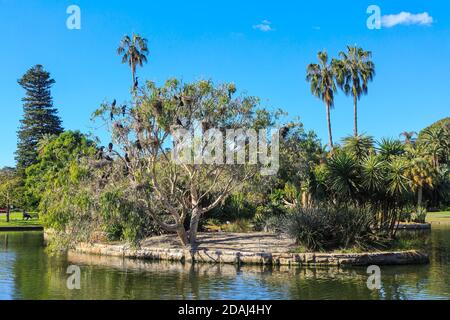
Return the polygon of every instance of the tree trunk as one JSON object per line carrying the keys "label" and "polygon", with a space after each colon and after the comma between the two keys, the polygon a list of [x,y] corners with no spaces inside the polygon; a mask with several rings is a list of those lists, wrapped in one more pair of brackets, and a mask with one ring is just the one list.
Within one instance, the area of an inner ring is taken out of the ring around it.
{"label": "tree trunk", "polygon": [[418,211],[422,206],[423,192],[423,188],[421,185],[418,190],[418,198],[417,207]]}
{"label": "tree trunk", "polygon": [[198,208],[194,208],[194,209],[192,212],[191,220],[190,222],[189,241],[191,245],[192,246],[196,244],[198,227],[200,216]]}
{"label": "tree trunk", "polygon": [[330,105],[328,104],[326,105],[327,117],[328,130],[329,138],[329,145],[331,152],[333,149],[333,142],[332,131],[331,124],[330,109]]}
{"label": "tree trunk", "polygon": [[184,225],[181,224],[178,228],[177,230],[177,234],[183,246],[187,246],[188,242],[187,233],[186,235],[186,230],[184,229]]}
{"label": "tree trunk", "polygon": [[9,223],[10,221],[10,206],[9,203],[6,209],[6,222]]}
{"label": "tree trunk", "polygon": [[135,80],[136,80],[135,78],[136,68],[134,62],[134,60],[131,56],[130,58],[130,64],[132,76],[132,88],[134,88]]}
{"label": "tree trunk", "polygon": [[307,192],[305,191],[303,191],[302,194],[302,204],[303,208],[307,208],[308,206],[307,196]]}
{"label": "tree trunk", "polygon": [[358,119],[357,102],[357,98],[355,95],[354,100],[354,136],[357,137],[358,135]]}

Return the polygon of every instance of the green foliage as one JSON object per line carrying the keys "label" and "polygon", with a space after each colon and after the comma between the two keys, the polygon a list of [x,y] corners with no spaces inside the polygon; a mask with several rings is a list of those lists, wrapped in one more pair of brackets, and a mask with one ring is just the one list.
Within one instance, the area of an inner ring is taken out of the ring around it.
{"label": "green foliage", "polygon": [[48,193],[52,193],[61,188],[63,188],[69,183],[77,183],[82,177],[87,175],[86,168],[81,167],[79,160],[86,157],[92,156],[97,152],[94,143],[78,132],[67,131],[56,137],[46,140],[45,144],[41,140],[39,155],[38,153],[37,163],[27,168],[26,173],[26,180],[27,198],[29,207],[38,206],[42,198]]}
{"label": "green foliage", "polygon": [[422,207],[418,207],[414,213],[413,211],[411,218],[413,222],[418,223],[425,223],[426,221],[427,216],[428,212],[427,212],[426,208]]}
{"label": "green foliage", "polygon": [[24,191],[22,178],[16,173],[15,169],[6,167],[0,170],[0,208],[22,207],[23,203],[22,201],[23,197],[23,191]]}
{"label": "green foliage", "polygon": [[373,137],[364,135],[360,135],[354,136],[347,137],[343,139],[343,150],[352,155],[359,161],[367,157],[374,152],[374,141]]}
{"label": "green foliage", "polygon": [[123,37],[117,50],[117,54],[122,56],[122,63],[128,63],[132,72],[132,76],[133,84],[136,79],[135,75],[137,66],[142,67],[147,61],[147,56],[149,52],[147,43],[147,39],[143,38],[137,34],[133,34],[131,37],[127,35]]}
{"label": "green foliage", "polygon": [[313,209],[295,208],[292,213],[288,214],[279,221],[279,229],[283,230],[297,241],[298,244],[312,251],[342,249],[354,247],[367,248],[375,244],[377,237],[372,230],[374,215],[370,210],[364,209],[339,208],[329,209],[324,208],[318,209]]}
{"label": "green foliage", "polygon": [[308,65],[306,79],[310,84],[311,93],[320,99],[325,103],[327,110],[327,119],[329,138],[329,146],[331,151],[333,148],[333,142],[331,126],[330,110],[334,105],[334,98],[337,91],[336,81],[339,71],[339,67],[338,63],[334,58],[330,64],[327,51],[323,51],[318,53],[319,64],[312,64]]}
{"label": "green foliage", "polygon": [[131,242],[135,242],[149,235],[161,234],[162,230],[152,221],[150,216],[141,211],[134,201],[124,193],[122,188],[112,186],[106,189],[99,195],[98,208],[102,223],[102,228],[109,240],[123,240]]}
{"label": "green foliage", "polygon": [[337,78],[338,85],[339,85],[346,95],[350,95],[353,97],[354,107],[354,133],[355,137],[358,137],[357,115],[357,103],[361,96],[368,93],[368,83],[373,80],[375,73],[375,65],[371,59],[373,54],[369,51],[366,51],[359,47],[353,46],[347,46],[347,52],[340,52],[340,56],[341,60],[336,63],[338,67]]}
{"label": "green foliage", "polygon": [[352,155],[346,152],[341,151],[333,155],[329,160],[327,164],[327,184],[330,191],[340,199],[343,201],[350,201],[356,197],[359,190],[360,180],[358,163]]}
{"label": "green foliage", "polygon": [[43,69],[42,65],[36,65],[28,70],[27,72],[18,82],[26,91],[26,96],[21,100],[24,102],[23,109],[23,118],[18,133],[18,144],[16,154],[17,167],[19,171],[22,171],[32,164],[36,163],[38,154],[37,153],[38,143],[40,139],[47,135],[59,135],[63,130],[61,126],[61,121],[57,114],[57,109],[53,107],[51,92],[51,88],[55,81],[51,78],[49,73]]}
{"label": "green foliage", "polygon": [[389,138],[383,138],[378,144],[378,150],[379,154],[382,158],[384,160],[388,161],[395,157],[403,155],[405,151],[405,147],[403,143],[399,140],[397,140]]}

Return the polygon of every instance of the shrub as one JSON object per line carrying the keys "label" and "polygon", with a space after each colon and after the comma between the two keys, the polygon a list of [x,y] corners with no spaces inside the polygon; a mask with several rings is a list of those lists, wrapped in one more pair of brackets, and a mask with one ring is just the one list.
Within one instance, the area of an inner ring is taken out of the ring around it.
{"label": "shrub", "polygon": [[372,230],[373,222],[373,214],[370,210],[346,208],[336,209],[313,209],[295,208],[293,212],[280,219],[278,224],[273,227],[282,230],[290,236],[295,239],[298,244],[312,251],[343,249],[352,247],[367,248],[371,246],[375,243],[376,237]]}
{"label": "shrub", "polygon": [[246,219],[239,219],[235,221],[222,226],[222,230],[226,232],[237,233],[247,233],[253,231],[253,226],[250,220]]}
{"label": "shrub", "polygon": [[426,222],[427,212],[426,208],[422,207],[419,207],[412,215],[412,221],[416,223],[424,223]]}

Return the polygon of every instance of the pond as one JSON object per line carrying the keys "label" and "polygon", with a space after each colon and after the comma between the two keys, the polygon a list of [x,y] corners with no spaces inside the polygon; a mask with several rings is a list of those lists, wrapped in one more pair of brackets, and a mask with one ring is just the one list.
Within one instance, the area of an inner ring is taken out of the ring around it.
{"label": "pond", "polygon": [[[422,266],[390,266],[382,267],[382,290],[370,291],[366,284],[367,279],[366,268],[311,268],[255,267],[243,266],[239,268],[231,265],[185,265],[178,263],[154,262],[75,254],[49,256],[45,251],[42,232],[12,232],[0,233],[0,299],[248,299],[450,299],[450,225],[433,226],[433,231],[428,236],[431,264]],[[78,265],[81,271],[81,290],[68,290],[66,269],[71,265]]]}

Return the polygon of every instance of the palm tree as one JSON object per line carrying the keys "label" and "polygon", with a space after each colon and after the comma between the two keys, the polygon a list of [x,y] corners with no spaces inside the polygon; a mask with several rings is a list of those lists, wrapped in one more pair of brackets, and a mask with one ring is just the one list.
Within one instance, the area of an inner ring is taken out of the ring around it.
{"label": "palm tree", "polygon": [[371,60],[372,54],[370,51],[366,51],[359,47],[347,46],[347,53],[343,52],[339,54],[342,60],[338,64],[338,83],[346,95],[350,95],[353,97],[354,109],[354,133],[355,137],[358,136],[358,117],[357,104],[362,95],[368,93],[368,82],[373,80],[375,73],[375,65]]}
{"label": "palm tree", "polygon": [[137,66],[142,67],[147,61],[147,56],[149,52],[147,45],[147,39],[143,38],[137,34],[133,34],[131,38],[127,35],[123,37],[117,50],[117,54],[122,56],[122,63],[128,63],[131,69],[132,75],[132,80],[134,84],[136,77],[136,70]]}
{"label": "palm tree", "polygon": [[439,169],[440,159],[447,159],[449,155],[450,151],[450,135],[449,131],[445,128],[439,126],[425,129],[422,133],[420,143],[426,147],[433,158],[433,165],[435,169]]}
{"label": "palm tree", "polygon": [[416,141],[415,136],[417,136],[417,133],[414,131],[409,131],[411,132],[405,131],[401,133],[400,136],[404,138],[404,143],[407,145],[413,145],[415,142]]}
{"label": "palm tree", "polygon": [[307,68],[307,81],[311,83],[311,90],[312,94],[322,100],[326,105],[327,122],[328,126],[329,140],[329,146],[332,151],[333,149],[333,143],[330,114],[330,110],[334,105],[334,96],[337,89],[336,87],[337,63],[334,59],[330,65],[328,62],[328,55],[326,51],[318,53],[319,64],[310,64]]}
{"label": "palm tree", "polygon": [[424,187],[429,186],[427,187],[433,188],[434,184],[435,171],[433,167],[433,158],[422,145],[415,147],[411,147],[407,149],[407,155],[409,162],[407,173],[410,180],[411,184],[412,191],[417,192],[418,201],[417,202],[417,209],[420,209],[422,206],[423,192]]}

